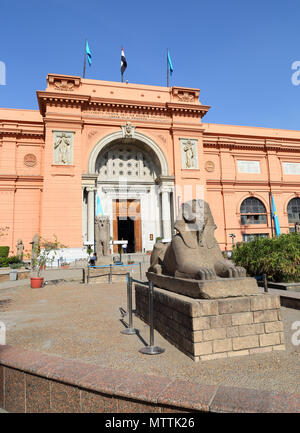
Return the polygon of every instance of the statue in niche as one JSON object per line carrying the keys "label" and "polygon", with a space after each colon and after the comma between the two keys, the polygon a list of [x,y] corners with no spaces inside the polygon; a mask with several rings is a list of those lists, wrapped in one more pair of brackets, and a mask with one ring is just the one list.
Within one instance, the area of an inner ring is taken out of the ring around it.
{"label": "statue in niche", "polygon": [[295,233],[300,234],[300,222],[296,222],[295,225]]}
{"label": "statue in niche", "polygon": [[108,256],[109,254],[110,229],[110,221],[108,216],[100,216],[95,218],[95,226],[96,248],[96,252],[98,257],[104,256]]}
{"label": "statue in niche", "polygon": [[17,256],[19,259],[19,260],[23,261],[24,243],[23,245],[22,239],[18,239],[16,246],[17,250]]}
{"label": "statue in niche", "polygon": [[172,276],[181,278],[199,280],[212,280],[218,277],[225,278],[237,278],[246,277],[246,269],[230,265],[224,258],[217,242],[214,236],[214,232],[216,226],[208,204],[203,200],[195,199],[190,201],[183,203],[181,213],[174,226],[178,233],[173,238],[171,243],[166,244],[159,242],[155,244],[151,257],[151,265],[148,272]]}
{"label": "statue in niche", "polygon": [[66,133],[62,132],[61,134],[57,136],[57,139],[54,145],[54,149],[57,151],[56,155],[56,159],[55,163],[60,164],[70,164],[71,162],[71,149],[72,143],[70,137],[68,137]]}
{"label": "statue in niche", "polygon": [[187,140],[187,141],[183,149],[185,153],[185,168],[193,168],[195,167],[194,158],[194,154],[193,145],[191,141],[192,140]]}

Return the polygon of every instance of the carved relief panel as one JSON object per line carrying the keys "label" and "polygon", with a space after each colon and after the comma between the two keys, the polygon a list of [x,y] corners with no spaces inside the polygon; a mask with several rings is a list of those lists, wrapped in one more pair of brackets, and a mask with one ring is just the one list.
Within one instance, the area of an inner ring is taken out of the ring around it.
{"label": "carved relief panel", "polygon": [[53,131],[53,163],[59,165],[73,165],[73,156],[74,136],[75,132],[65,131]]}
{"label": "carved relief panel", "polygon": [[197,143],[197,139],[184,138],[180,138],[181,151],[182,161],[182,169],[198,169],[198,156]]}

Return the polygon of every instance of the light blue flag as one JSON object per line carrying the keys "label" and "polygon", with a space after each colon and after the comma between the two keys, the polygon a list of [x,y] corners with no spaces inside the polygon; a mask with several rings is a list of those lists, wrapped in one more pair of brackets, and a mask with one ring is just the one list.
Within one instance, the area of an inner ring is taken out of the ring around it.
{"label": "light blue flag", "polygon": [[274,222],[276,236],[279,236],[280,234],[280,229],[278,217],[276,209],[274,199],[272,194],[272,215]]}
{"label": "light blue flag", "polygon": [[100,200],[98,193],[97,191],[96,206],[96,216],[103,216],[104,214],[102,206]]}
{"label": "light blue flag", "polygon": [[88,41],[86,41],[86,53],[89,65],[90,66],[91,66],[92,60],[92,56],[88,43]]}
{"label": "light blue flag", "polygon": [[169,49],[167,54],[169,69],[171,76],[173,72],[173,67],[169,51]]}

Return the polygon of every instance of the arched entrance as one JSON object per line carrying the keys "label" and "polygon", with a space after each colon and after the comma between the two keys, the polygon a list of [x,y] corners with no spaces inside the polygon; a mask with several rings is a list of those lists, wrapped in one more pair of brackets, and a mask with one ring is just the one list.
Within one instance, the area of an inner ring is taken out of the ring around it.
{"label": "arched entrance", "polygon": [[[157,237],[171,238],[174,218],[173,192],[174,178],[169,176],[167,162],[160,148],[150,139],[142,134],[136,133],[128,137],[121,133],[112,134],[98,142],[91,153],[89,163],[90,179],[93,178],[94,186],[94,195],[98,195],[102,215],[107,216],[110,221],[110,237],[114,240],[128,240],[127,253],[145,252],[152,249]],[[89,203],[89,195],[93,193],[85,187],[83,195],[83,214],[86,214],[85,206],[87,210],[87,222],[83,221],[83,236],[86,240],[91,241],[92,233],[92,199]],[[84,235],[84,231],[87,226],[86,237]]]}

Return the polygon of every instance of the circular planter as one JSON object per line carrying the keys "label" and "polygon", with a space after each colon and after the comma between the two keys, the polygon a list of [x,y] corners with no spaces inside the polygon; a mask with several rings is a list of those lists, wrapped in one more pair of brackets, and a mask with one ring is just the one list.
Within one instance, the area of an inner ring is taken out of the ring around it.
{"label": "circular planter", "polygon": [[41,288],[43,284],[44,278],[42,277],[31,277],[31,288]]}

